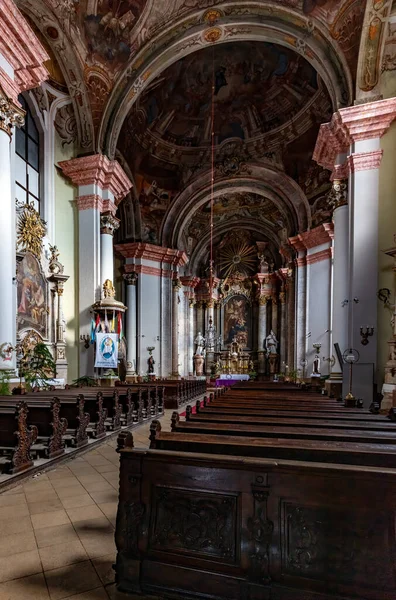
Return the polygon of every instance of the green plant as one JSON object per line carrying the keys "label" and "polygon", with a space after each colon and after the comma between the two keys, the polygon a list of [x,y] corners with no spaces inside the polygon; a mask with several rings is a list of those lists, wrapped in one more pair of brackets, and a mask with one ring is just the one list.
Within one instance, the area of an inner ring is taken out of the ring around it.
{"label": "green plant", "polygon": [[44,343],[38,343],[28,352],[24,354],[20,361],[19,368],[20,377],[25,379],[25,387],[29,392],[35,385],[43,388],[48,388],[50,384],[47,382],[56,376],[56,365],[48,348]]}
{"label": "green plant", "polygon": [[78,378],[72,382],[74,386],[79,387],[96,387],[98,384],[96,379],[89,376],[83,376],[79,378]]}
{"label": "green plant", "polygon": [[11,371],[7,370],[4,370],[0,371],[0,395],[11,395],[11,392],[9,388],[9,383],[11,376]]}
{"label": "green plant", "polygon": [[297,370],[290,369],[289,372],[289,377],[292,382],[296,383],[298,376],[299,375]]}
{"label": "green plant", "polygon": [[251,380],[255,380],[257,377],[257,372],[255,371],[250,371],[248,374]]}

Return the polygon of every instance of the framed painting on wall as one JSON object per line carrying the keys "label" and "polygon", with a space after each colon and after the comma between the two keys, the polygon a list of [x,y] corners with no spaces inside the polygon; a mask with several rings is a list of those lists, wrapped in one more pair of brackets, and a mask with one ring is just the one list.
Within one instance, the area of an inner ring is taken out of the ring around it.
{"label": "framed painting on wall", "polygon": [[228,299],[224,306],[224,312],[223,321],[224,325],[223,329],[224,335],[223,334],[224,343],[226,346],[235,341],[244,349],[249,349],[251,346],[251,306],[249,301],[244,295],[234,295]]}

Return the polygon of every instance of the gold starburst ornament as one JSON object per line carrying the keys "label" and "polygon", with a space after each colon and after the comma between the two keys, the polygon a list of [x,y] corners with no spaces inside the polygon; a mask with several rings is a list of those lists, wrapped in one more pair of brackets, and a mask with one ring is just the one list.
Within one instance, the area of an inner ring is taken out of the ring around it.
{"label": "gold starburst ornament", "polygon": [[46,233],[46,225],[32,204],[26,204],[23,209],[18,221],[17,238],[17,245],[19,250],[30,252],[40,259],[43,247],[43,239]]}

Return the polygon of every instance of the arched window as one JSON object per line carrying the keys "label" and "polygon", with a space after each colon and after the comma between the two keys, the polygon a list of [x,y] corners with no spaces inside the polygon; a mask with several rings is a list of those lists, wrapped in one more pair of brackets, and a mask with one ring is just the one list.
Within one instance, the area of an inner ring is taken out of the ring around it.
{"label": "arched window", "polygon": [[20,95],[19,100],[26,113],[24,126],[20,128],[16,128],[15,137],[15,165],[16,197],[19,204],[33,203],[36,210],[41,213],[40,199],[41,195],[40,166],[40,139],[39,132],[28,104],[24,98]]}

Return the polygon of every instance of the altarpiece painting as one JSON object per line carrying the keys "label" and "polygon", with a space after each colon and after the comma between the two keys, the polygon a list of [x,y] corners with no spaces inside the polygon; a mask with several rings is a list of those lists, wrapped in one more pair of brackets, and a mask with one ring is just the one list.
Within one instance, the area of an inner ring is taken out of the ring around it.
{"label": "altarpiece painting", "polygon": [[233,295],[226,303],[224,307],[224,344],[227,345],[235,341],[238,343],[241,348],[247,349],[251,347],[251,307],[247,298],[242,295]]}

